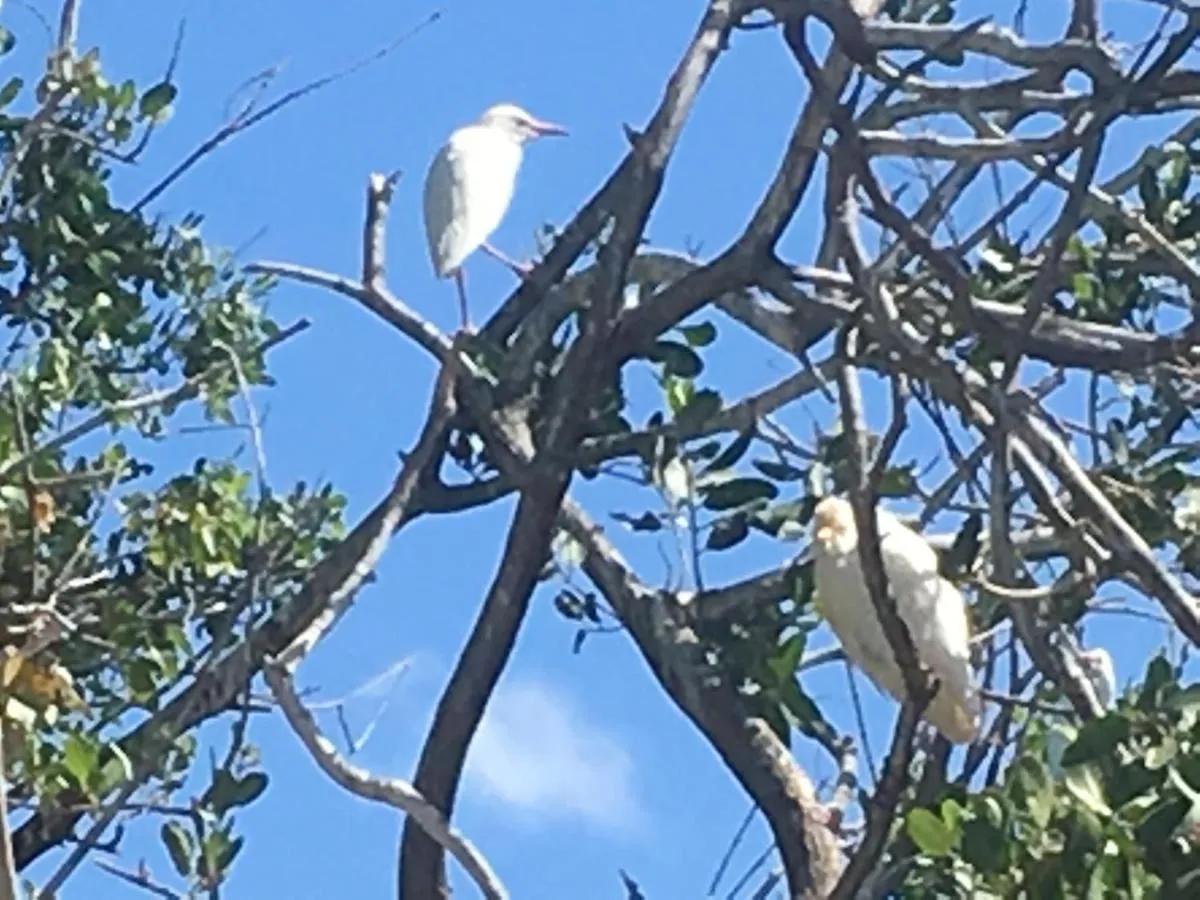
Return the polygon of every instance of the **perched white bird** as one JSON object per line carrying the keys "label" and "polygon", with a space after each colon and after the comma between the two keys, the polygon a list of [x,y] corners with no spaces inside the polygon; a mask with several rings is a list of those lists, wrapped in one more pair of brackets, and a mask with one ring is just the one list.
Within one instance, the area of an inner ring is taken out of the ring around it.
{"label": "perched white bird", "polygon": [[[922,537],[885,510],[876,511],[881,554],[890,592],[895,597],[897,610],[909,630],[919,659],[939,681],[939,690],[925,711],[924,718],[951,742],[967,743],[975,739],[979,731],[980,701],[970,661],[969,625],[961,592],[938,574],[937,554]],[[852,508],[844,498],[827,497],[817,505],[813,520],[813,554],[818,608],[839,639],[848,659],[860,668],[880,688],[901,702],[906,696],[903,675],[880,624],[864,578],[858,546],[858,535]]]}
{"label": "perched white bird", "polygon": [[522,275],[525,269],[491,247],[486,241],[500,223],[511,201],[526,142],[543,135],[564,135],[567,131],[560,126],[541,121],[515,105],[501,104],[489,108],[477,122],[455,130],[430,164],[424,187],[424,218],[429,249],[434,269],[439,278],[454,277],[457,285],[463,329],[469,327],[462,263],[471,253],[480,248]]}

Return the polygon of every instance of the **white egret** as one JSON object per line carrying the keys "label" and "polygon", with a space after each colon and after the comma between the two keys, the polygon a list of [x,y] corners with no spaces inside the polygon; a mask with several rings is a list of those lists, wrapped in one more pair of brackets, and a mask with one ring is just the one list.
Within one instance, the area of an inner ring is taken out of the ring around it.
{"label": "white egret", "polygon": [[511,201],[526,142],[544,135],[566,135],[566,129],[540,120],[513,104],[500,104],[491,107],[474,123],[455,130],[433,160],[426,176],[424,188],[424,218],[429,249],[434,269],[439,278],[454,277],[457,286],[463,329],[469,328],[469,323],[462,265],[467,256],[481,248],[523,277],[527,270],[487,244],[489,236],[498,227]]}
{"label": "white egret", "polygon": [[[979,735],[980,700],[970,661],[970,635],[965,603],[958,589],[938,574],[937,554],[923,538],[885,510],[876,511],[881,554],[890,593],[895,597],[897,612],[909,630],[918,658],[940,683],[937,693],[924,712],[924,718],[953,743],[969,743]],[[866,673],[877,686],[901,702],[907,696],[901,671],[877,616],[862,570],[856,525],[851,505],[842,498],[827,497],[817,505],[813,520],[813,559],[818,608],[840,641],[848,659]]]}

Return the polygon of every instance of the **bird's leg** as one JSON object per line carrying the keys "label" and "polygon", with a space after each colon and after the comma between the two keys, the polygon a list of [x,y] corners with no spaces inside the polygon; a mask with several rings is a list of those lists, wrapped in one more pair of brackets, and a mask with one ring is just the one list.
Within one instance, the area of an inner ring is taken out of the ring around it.
{"label": "bird's leg", "polygon": [[471,328],[469,318],[465,288],[465,277],[461,267],[455,271],[454,278],[458,294],[461,322],[461,331],[466,332],[470,332]]}
{"label": "bird's leg", "polygon": [[519,278],[523,280],[528,277],[534,266],[530,263],[521,263],[512,259],[486,242],[481,245],[481,249],[486,253],[503,264],[515,273]]}

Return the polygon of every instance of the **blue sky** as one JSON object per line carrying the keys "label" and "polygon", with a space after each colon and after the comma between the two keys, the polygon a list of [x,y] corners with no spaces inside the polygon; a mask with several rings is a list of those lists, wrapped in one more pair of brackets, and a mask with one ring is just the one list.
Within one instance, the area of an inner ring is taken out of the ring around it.
{"label": "blue sky", "polygon": [[[329,4],[306,0],[208,0],[202,3],[84,0],[81,46],[99,45],[109,74],[153,84],[165,65],[180,16],[187,19],[176,112],[137,170],[119,172],[118,184],[131,192],[152,182],[221,123],[229,97],[252,75],[284,62],[277,86],[290,89],[360,57],[442,8],[442,18],[382,62],[304,100],[223,148],[160,201],[158,210],[172,216],[200,209],[210,242],[244,249],[244,259],[284,259],[357,277],[365,180],[370,171],[404,170],[392,208],[388,241],[390,286],[412,307],[446,330],[457,324],[453,287],[432,277],[421,230],[419,190],[427,162],[448,133],[494,102],[513,101],[570,129],[571,137],[535,145],[527,156],[515,203],[492,241],[514,257],[531,256],[539,223],[563,224],[608,175],[626,150],[621,124],[643,124],[696,24],[701,3],[621,0],[589,5],[536,0]],[[515,897],[621,898],[618,868],[628,870],[652,900],[704,894],[716,863],[749,804],[702,738],[669,702],[623,635],[592,638],[581,655],[571,655],[572,629],[551,608],[552,589],[536,597],[515,655],[474,751],[455,822],[489,858]],[[351,721],[360,727],[388,702],[357,762],[383,774],[410,775],[439,692],[494,572],[511,502],[459,516],[418,521],[393,542],[379,568],[380,579],[301,669],[300,683],[335,699],[405,658],[410,664],[393,684],[350,704]],[[349,496],[351,518],[371,507],[394,477],[398,450],[410,447],[423,417],[434,367],[421,351],[342,297],[284,284],[273,296],[272,311],[283,324],[307,316],[314,327],[270,356],[279,387],[259,395],[272,483],[326,479]],[[737,34],[690,119],[647,234],[654,245],[714,252],[736,236],[772,174],[805,90],[777,34]],[[279,718],[262,718],[255,726],[272,787],[240,820],[249,837],[226,896],[385,897],[393,894],[399,820],[392,811],[349,797],[321,776]],[[707,377],[732,398],[790,374],[794,364],[722,322],[722,348]],[[1139,672],[1145,652],[1161,641],[1161,630],[1122,619],[1096,626],[1096,639],[1115,648],[1121,681]],[[468,262],[473,313],[481,321],[513,287],[511,274],[482,257]],[[705,569],[710,585],[762,570],[796,549],[760,541]],[[804,685],[837,724],[849,727],[845,676],[836,668],[805,676]],[[654,500],[605,481],[576,486],[601,521],[615,508],[639,512]],[[782,243],[783,256],[807,263],[817,238],[820,206],[810,200]],[[822,400],[811,399],[781,418],[803,438],[831,417]],[[882,753],[895,709],[864,686],[875,752]],[[89,869],[69,885],[65,897],[122,896],[123,886]],[[651,582],[665,577],[656,546],[646,538],[621,544]],[[39,26],[27,11],[10,4],[4,14],[30,53],[41,53]],[[169,866],[152,837],[134,833],[131,854],[145,853],[155,873],[169,877]],[[831,765],[816,748],[798,741],[797,758],[815,778],[831,777]],[[165,453],[166,465],[184,466],[204,440],[183,436]],[[1146,137],[1128,132],[1109,150],[1113,169]],[[1061,26],[1046,13],[1035,3],[1029,30],[1047,37]],[[767,844],[758,828],[734,864],[735,874]],[[1133,5],[1112,3],[1105,25],[1118,28]],[[899,458],[920,454],[928,429],[906,440]],[[887,408],[873,393],[867,397],[876,421]],[[644,390],[634,398],[645,415],[654,396]],[[1038,208],[1043,224],[1058,204],[1048,199]],[[989,9],[977,1],[962,16]]]}

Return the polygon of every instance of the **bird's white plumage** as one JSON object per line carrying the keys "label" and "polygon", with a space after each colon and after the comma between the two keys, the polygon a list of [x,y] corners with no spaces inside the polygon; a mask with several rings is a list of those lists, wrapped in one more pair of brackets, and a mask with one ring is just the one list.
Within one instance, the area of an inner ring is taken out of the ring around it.
{"label": "bird's white plumage", "polygon": [[434,158],[426,177],[424,189],[424,214],[429,251],[434,268],[439,277],[445,277],[459,268],[467,257],[484,243],[500,223],[511,201],[523,154],[521,138],[505,129],[482,122],[457,129]]}
{"label": "bird's white plumage", "polygon": [[[969,627],[964,600],[957,589],[938,574],[938,556],[925,540],[882,508],[876,515],[884,570],[899,614],[910,632],[919,659],[939,681],[939,691],[925,711],[925,718],[951,742],[968,743],[978,736],[980,701],[970,662]],[[855,520],[849,503],[841,498],[825,498],[818,506],[814,518],[814,575],[819,609],[842,644],[846,654],[878,687],[900,701],[906,696],[902,673],[877,617],[862,571]]]}

